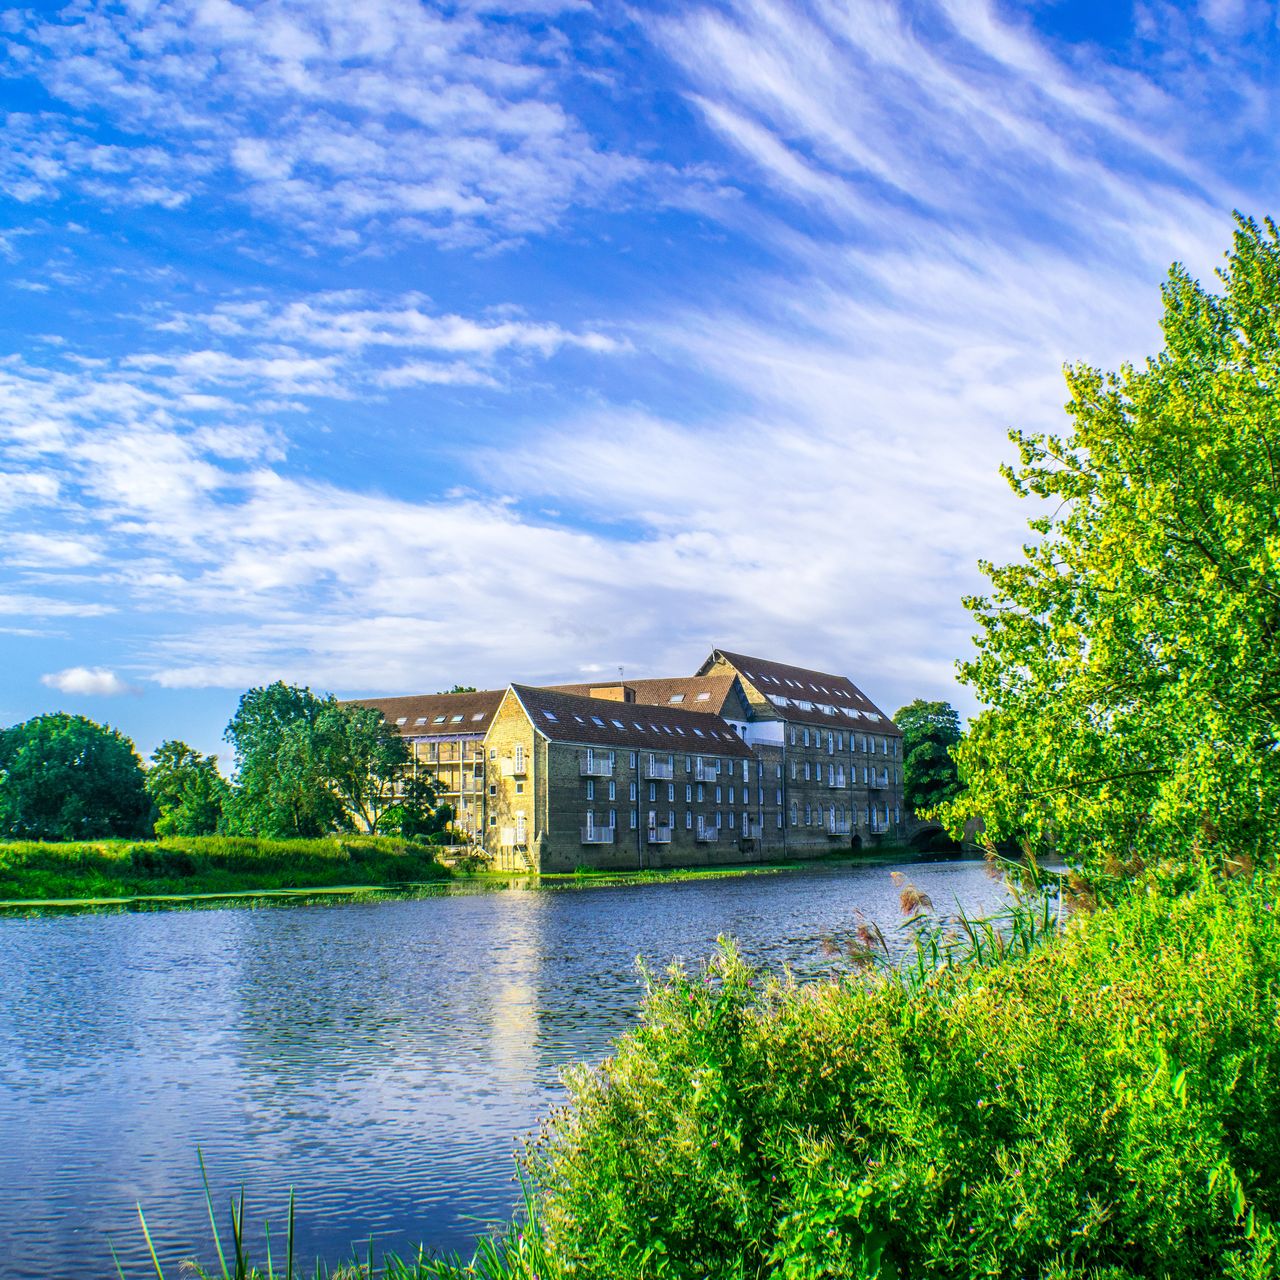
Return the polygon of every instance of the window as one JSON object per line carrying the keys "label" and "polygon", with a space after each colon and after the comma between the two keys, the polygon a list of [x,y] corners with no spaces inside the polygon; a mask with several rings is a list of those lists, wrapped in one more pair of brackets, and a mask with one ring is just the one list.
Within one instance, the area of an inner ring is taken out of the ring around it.
{"label": "window", "polygon": [[631,752],[629,758],[629,763],[631,768],[636,768],[637,756],[636,752]]}
{"label": "window", "polygon": [[692,813],[690,810],[686,810],[685,819],[685,829],[688,830],[692,829]]}
{"label": "window", "polygon": [[783,776],[782,764],[779,761],[776,765],[776,779],[781,780]]}
{"label": "window", "polygon": [[811,780],[811,766],[809,761],[805,761],[803,768],[804,770],[804,780],[808,781]]}
{"label": "window", "polygon": [[783,814],[781,810],[779,810],[776,816],[776,825],[778,829],[783,829]]}
{"label": "window", "polygon": [[415,721],[415,725],[419,726],[423,725],[427,723],[427,717],[418,717]]}
{"label": "window", "polygon": [[489,820],[489,826],[492,827],[496,826],[497,822],[497,818],[496,815],[490,815]]}
{"label": "window", "polygon": [[492,797],[496,795],[496,784],[490,784],[489,789],[489,793]]}
{"label": "window", "polygon": [[808,826],[812,824],[812,809],[810,804],[805,804],[805,825]]}
{"label": "window", "polygon": [[722,786],[717,785],[715,789],[715,802],[719,805],[722,801]]}
{"label": "window", "polygon": [[704,784],[698,782],[697,787],[696,799],[700,803],[704,802],[705,792]]}
{"label": "window", "polygon": [[777,788],[775,795],[775,804],[780,807],[783,805],[783,795],[782,788]]}
{"label": "window", "polygon": [[803,729],[803,745],[807,748],[810,744],[810,732],[808,728]]}
{"label": "window", "polygon": [[445,723],[446,719],[446,715],[439,715],[434,717],[432,723],[435,724],[441,724]]}
{"label": "window", "polygon": [[723,762],[721,759],[717,759],[715,763],[715,771],[718,776],[722,772],[722,768]]}
{"label": "window", "polygon": [[611,829],[616,829],[617,824],[616,821],[617,814],[616,813],[616,809],[611,808],[609,811],[609,825]]}
{"label": "window", "polygon": [[625,727],[622,721],[618,720],[611,720],[611,724],[615,727],[620,730],[624,729]]}
{"label": "window", "polygon": [[633,808],[630,812],[630,820],[629,825],[632,830],[637,830],[638,820],[636,811]]}
{"label": "window", "polygon": [[696,701],[709,701],[711,694],[707,691],[703,691],[696,694]]}
{"label": "window", "polygon": [[608,797],[610,801],[616,800],[616,784],[614,780],[610,779],[608,785]]}
{"label": "window", "polygon": [[790,824],[794,827],[798,825],[798,802],[792,801],[790,808]]}
{"label": "window", "polygon": [[484,717],[485,712],[479,712],[473,714],[471,718],[473,722],[481,721]]}
{"label": "window", "polygon": [[895,806],[894,811],[894,823],[896,824],[900,822],[900,811],[899,807]]}
{"label": "window", "polygon": [[669,698],[669,703],[676,704],[683,703],[685,696],[683,693],[674,693]]}
{"label": "window", "polygon": [[686,773],[690,773],[692,770],[692,757],[686,755],[685,760],[685,769]]}
{"label": "window", "polygon": [[797,770],[798,768],[796,760],[792,759],[791,764],[791,780],[795,781],[797,778]]}
{"label": "window", "polygon": [[797,731],[793,725],[790,730],[790,745],[795,746],[797,742]]}
{"label": "window", "polygon": [[668,793],[668,802],[674,801],[675,797],[675,788],[674,783],[668,783],[667,791]]}
{"label": "window", "polygon": [[631,781],[629,788],[629,798],[633,803],[637,798],[637,785],[635,781]]}
{"label": "window", "polygon": [[728,824],[731,829],[735,827],[735,821],[736,817],[735,812],[731,809],[728,813]]}
{"label": "window", "polygon": [[650,781],[648,789],[648,798],[650,802],[656,801],[656,783]]}
{"label": "window", "polygon": [[463,718],[464,717],[460,714],[450,717],[450,723],[456,724],[462,722]]}
{"label": "window", "polygon": [[722,813],[718,809],[715,814],[715,824],[717,829],[722,828]]}
{"label": "window", "polygon": [[829,731],[826,736],[826,746],[828,755],[834,753],[834,735]]}
{"label": "window", "polygon": [[735,804],[735,789],[733,785],[730,785],[728,789],[728,800],[730,805]]}
{"label": "window", "polygon": [[517,781],[514,788],[516,794],[524,794],[524,783]]}
{"label": "window", "polygon": [[595,788],[593,779],[588,779],[586,783],[586,799],[591,802],[595,797]]}
{"label": "window", "polygon": [[692,784],[686,784],[685,793],[686,791],[686,803],[690,803],[692,800]]}
{"label": "window", "polygon": [[496,760],[497,756],[497,748],[490,748],[489,753],[489,760]]}
{"label": "window", "polygon": [[525,749],[523,744],[516,744],[514,752],[514,765],[517,772],[524,772],[525,766]]}
{"label": "window", "polygon": [[590,717],[593,724],[594,724],[598,727],[605,727],[603,719],[594,715]]}

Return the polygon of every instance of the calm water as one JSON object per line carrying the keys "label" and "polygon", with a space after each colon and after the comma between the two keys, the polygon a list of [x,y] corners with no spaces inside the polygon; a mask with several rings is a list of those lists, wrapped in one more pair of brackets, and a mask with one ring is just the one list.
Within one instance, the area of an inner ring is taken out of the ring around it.
{"label": "calm water", "polygon": [[[466,1248],[482,1222],[505,1217],[512,1206],[512,1145],[559,1096],[558,1073],[566,1063],[603,1057],[610,1039],[633,1024],[640,992],[634,959],[701,961],[719,933],[733,934],[752,959],[810,976],[827,970],[822,937],[848,928],[858,908],[887,927],[899,918],[889,868],[875,867],[611,888],[500,891],[366,904],[0,919],[0,1277],[111,1276],[110,1238],[130,1276],[144,1274],[144,1247],[133,1206],[141,1200],[163,1258],[212,1257],[195,1157],[202,1147],[220,1207],[235,1186],[247,1187],[250,1216],[282,1227],[289,1185],[299,1188],[298,1229],[304,1255],[340,1260],[373,1235],[379,1247]],[[943,911],[958,899],[968,909],[994,909],[1002,895],[977,862],[944,862],[903,868]]]}

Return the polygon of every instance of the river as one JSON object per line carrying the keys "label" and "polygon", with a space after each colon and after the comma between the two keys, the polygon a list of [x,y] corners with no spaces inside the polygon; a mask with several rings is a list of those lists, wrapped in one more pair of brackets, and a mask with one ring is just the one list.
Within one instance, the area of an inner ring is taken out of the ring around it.
{"label": "river", "polygon": [[[376,1248],[466,1248],[484,1223],[509,1215],[514,1143],[561,1096],[558,1075],[564,1064],[603,1057],[611,1039],[633,1024],[641,991],[635,960],[701,962],[725,932],[761,965],[811,978],[831,969],[822,939],[849,930],[859,910],[888,929],[900,917],[890,868],[883,865],[611,887],[513,888],[379,902],[0,918],[0,1276],[10,1280],[111,1276],[110,1240],[130,1277],[150,1274],[134,1204],[141,1201],[166,1269],[186,1257],[213,1258],[195,1152],[203,1150],[220,1212],[232,1191],[244,1185],[255,1237],[269,1215],[274,1238],[283,1230],[289,1186],[297,1186],[300,1256],[339,1261],[374,1237]],[[994,910],[1003,894],[978,862],[947,861],[900,867],[943,910]]]}

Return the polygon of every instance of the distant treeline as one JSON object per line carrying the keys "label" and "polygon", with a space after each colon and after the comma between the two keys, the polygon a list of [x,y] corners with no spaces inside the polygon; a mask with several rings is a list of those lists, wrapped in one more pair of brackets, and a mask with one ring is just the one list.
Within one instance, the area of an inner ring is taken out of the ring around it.
{"label": "distant treeline", "polygon": [[0,840],[79,841],[220,835],[273,839],[313,839],[349,831],[436,843],[445,841],[452,810],[440,803],[434,782],[415,773],[407,744],[396,734],[388,733],[378,710],[338,703],[334,697],[278,682],[246,691],[224,735],[236,754],[237,770],[230,782],[219,770],[217,760],[176,739],[160,744],[145,767],[132,741],[120,732],[81,716],[52,712],[0,730]]}

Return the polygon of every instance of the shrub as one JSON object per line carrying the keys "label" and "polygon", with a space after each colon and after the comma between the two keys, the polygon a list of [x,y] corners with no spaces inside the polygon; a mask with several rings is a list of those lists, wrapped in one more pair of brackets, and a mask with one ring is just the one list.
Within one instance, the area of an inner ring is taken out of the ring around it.
{"label": "shrub", "polygon": [[651,985],[642,1022],[604,1066],[569,1073],[570,1105],[552,1116],[528,1154],[552,1251],[565,1273],[580,1277],[734,1278],[1049,1276],[1168,1277],[1275,1275],[1280,1185],[1280,1039],[1274,996],[1280,974],[1275,878],[1221,883],[1204,874],[1190,892],[1173,896],[1146,883],[1115,909],[1073,920],[1063,937],[1022,958],[810,985],[761,980],[726,943],[706,971]]}

